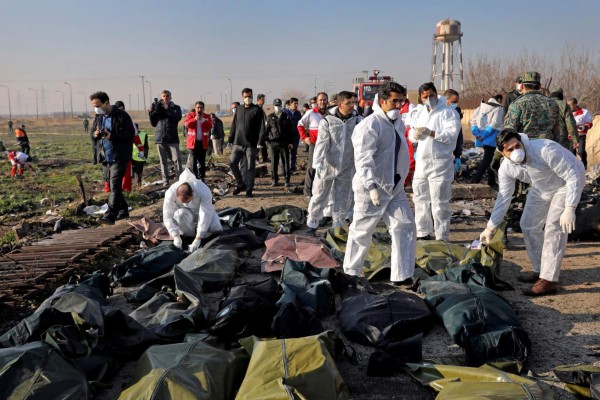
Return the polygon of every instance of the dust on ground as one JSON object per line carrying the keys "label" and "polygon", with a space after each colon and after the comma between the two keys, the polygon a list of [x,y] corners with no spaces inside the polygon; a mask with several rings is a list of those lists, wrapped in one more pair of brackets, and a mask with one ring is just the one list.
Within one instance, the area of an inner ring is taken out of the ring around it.
{"label": "dust on ground", "polygon": [[[517,271],[531,269],[521,233],[511,233],[499,277],[512,285],[516,290],[501,292],[518,312],[520,320],[531,338],[533,345],[529,368],[537,374],[551,374],[553,367],[564,364],[585,363],[600,365],[600,285],[598,278],[600,267],[600,242],[570,242],[563,262],[560,282],[562,286],[558,295],[538,298],[529,298],[522,295],[521,290],[527,286],[516,279]],[[355,366],[343,360],[338,363],[338,368],[352,392],[352,399],[433,399],[436,392],[422,386],[407,375],[399,374],[392,377],[376,378],[366,376],[367,360],[373,349],[352,343],[343,337],[344,341],[356,349],[360,365]],[[307,208],[308,200],[299,192],[291,193],[282,186],[270,188],[270,176],[257,177],[253,199],[228,194],[218,200],[214,206],[218,209],[229,207],[241,207],[253,211],[263,207],[286,204]],[[453,211],[470,210],[472,215],[452,222],[451,229],[451,243],[466,244],[477,238],[486,225],[485,213],[493,208],[493,200],[453,201]],[[423,338],[423,358],[462,354],[462,350],[454,344],[441,324],[437,323]],[[112,380],[112,387],[96,393],[95,398],[116,399],[123,388],[127,386],[136,364],[133,360],[121,366]],[[257,279],[262,249],[251,254],[245,261],[245,272],[235,282]],[[134,310],[134,305],[126,303],[123,294],[136,288],[118,288],[108,301],[110,305],[129,311]],[[155,205],[131,212],[132,218],[144,216],[160,217],[162,200]],[[560,384],[552,384],[561,399],[576,399]],[[339,331],[336,318],[334,314],[323,321],[325,328]],[[302,170],[292,176],[292,184],[299,187],[305,175]],[[212,179],[222,180],[222,174],[218,176],[208,172],[208,184]],[[304,159],[307,155],[299,149],[299,158]],[[339,311],[340,302],[338,297],[336,304]],[[212,293],[215,301],[220,296]],[[401,290],[390,286],[389,290]]]}

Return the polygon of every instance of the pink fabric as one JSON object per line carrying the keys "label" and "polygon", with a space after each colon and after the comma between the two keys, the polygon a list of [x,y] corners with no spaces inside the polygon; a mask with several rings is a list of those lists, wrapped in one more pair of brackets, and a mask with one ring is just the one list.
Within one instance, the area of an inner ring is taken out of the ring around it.
{"label": "pink fabric", "polygon": [[263,265],[263,272],[272,272],[282,270],[286,259],[288,258],[295,261],[305,261],[318,268],[335,268],[339,266],[338,262],[329,254],[327,246],[318,238],[296,235],[292,235],[280,234],[265,242],[266,250],[262,257]]}

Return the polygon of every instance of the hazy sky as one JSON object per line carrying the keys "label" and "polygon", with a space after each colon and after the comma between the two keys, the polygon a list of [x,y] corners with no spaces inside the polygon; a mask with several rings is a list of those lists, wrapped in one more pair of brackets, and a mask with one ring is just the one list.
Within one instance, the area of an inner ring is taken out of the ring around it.
{"label": "hazy sky", "polygon": [[[350,89],[354,77],[362,76],[361,71],[376,68],[412,89],[430,79],[432,40],[436,22],[447,17],[462,22],[464,58],[485,54],[510,56],[526,49],[555,54],[566,44],[598,49],[599,0],[579,0],[575,2],[548,0],[509,1],[405,1],[395,0],[361,1],[356,0],[287,2],[266,0],[242,1],[160,1],[106,0],[91,2],[77,0],[35,1],[0,0],[0,23],[4,37],[1,48],[0,83],[10,87],[13,113],[35,113],[35,89],[40,97],[44,87],[46,111],[62,111],[61,90],[69,112],[69,88],[64,82],[72,83],[74,111],[83,110],[88,95],[95,90],[106,90],[113,101],[121,99],[128,105],[130,94],[132,109],[138,109],[138,95],[143,106],[141,74],[152,84],[152,94],[146,83],[146,103],[166,87],[172,91],[174,101],[186,107],[203,95],[208,103],[219,103],[221,93],[230,92],[229,77],[232,81],[235,100],[239,98],[241,89],[247,86],[267,94],[268,103],[288,88],[300,89],[307,94],[313,94],[316,77],[319,91],[327,84],[329,92]],[[7,114],[8,104],[6,89],[0,86],[0,114]]]}

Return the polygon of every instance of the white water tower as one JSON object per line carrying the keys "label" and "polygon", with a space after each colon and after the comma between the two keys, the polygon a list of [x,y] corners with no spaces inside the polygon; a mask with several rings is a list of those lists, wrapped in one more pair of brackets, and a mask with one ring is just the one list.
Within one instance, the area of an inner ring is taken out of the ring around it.
{"label": "white water tower", "polygon": [[[435,33],[433,39],[432,81],[435,83],[438,77],[441,83],[438,87],[439,91],[443,92],[448,89],[456,89],[455,78],[460,80],[460,90],[462,93],[463,87],[463,74],[462,51],[461,36],[462,38],[461,24],[458,20],[445,19],[437,23]],[[456,71],[456,66],[458,66],[458,71]]]}

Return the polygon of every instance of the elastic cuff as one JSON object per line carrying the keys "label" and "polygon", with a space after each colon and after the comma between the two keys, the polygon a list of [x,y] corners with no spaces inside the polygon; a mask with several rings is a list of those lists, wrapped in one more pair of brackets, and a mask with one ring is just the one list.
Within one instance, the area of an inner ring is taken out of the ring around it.
{"label": "elastic cuff", "polygon": [[371,184],[367,187],[367,190],[371,191],[372,190],[377,189],[377,185],[373,183]]}

